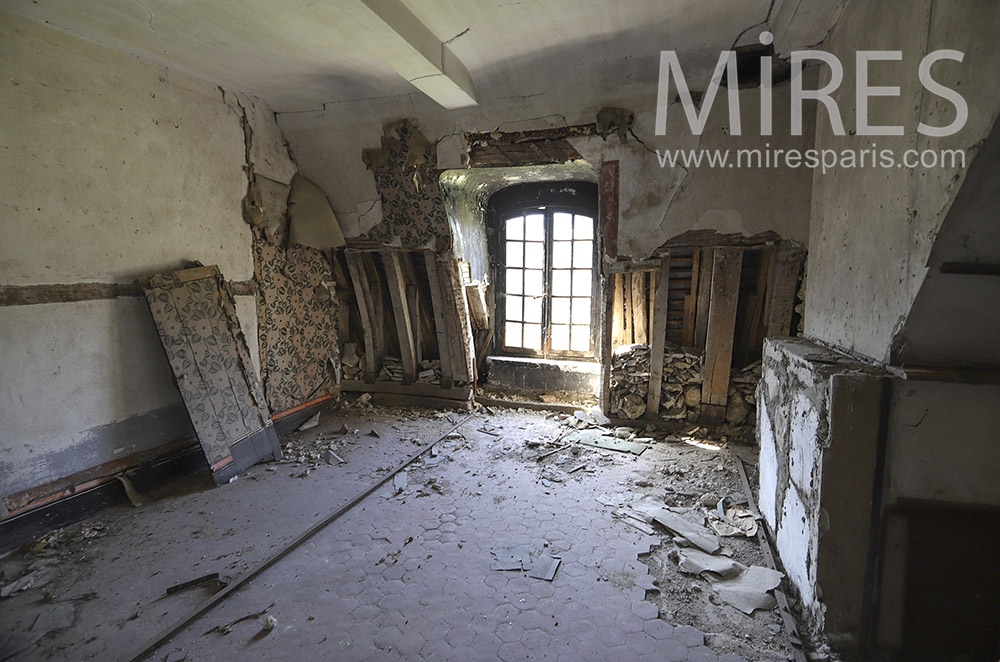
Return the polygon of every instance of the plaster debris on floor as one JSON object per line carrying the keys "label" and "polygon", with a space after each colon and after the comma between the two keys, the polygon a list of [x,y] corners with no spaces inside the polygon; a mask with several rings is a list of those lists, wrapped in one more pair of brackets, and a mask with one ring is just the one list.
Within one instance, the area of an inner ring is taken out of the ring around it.
{"label": "plaster debris on floor", "polygon": [[[120,506],[35,541],[2,559],[5,651],[30,645],[32,659],[122,659],[153,631],[184,614],[380,479],[388,481],[323,529],[151,651],[149,660],[184,653],[187,659],[310,658],[333,645],[339,659],[561,659],[775,661],[794,658],[771,594],[782,574],[766,568],[754,536],[731,515],[744,500],[727,440],[710,437],[701,427],[671,435],[653,427],[598,426],[590,417],[522,410],[482,408],[403,469],[390,474],[399,463],[463,419],[465,412],[441,413],[345,403],[314,426],[290,433],[283,441],[283,460],[251,467],[239,481],[212,491],[192,477],[142,509]],[[641,455],[586,442],[594,434],[645,448]],[[721,535],[707,525],[711,515],[731,528]],[[329,452],[344,456],[346,463],[325,461]]]}

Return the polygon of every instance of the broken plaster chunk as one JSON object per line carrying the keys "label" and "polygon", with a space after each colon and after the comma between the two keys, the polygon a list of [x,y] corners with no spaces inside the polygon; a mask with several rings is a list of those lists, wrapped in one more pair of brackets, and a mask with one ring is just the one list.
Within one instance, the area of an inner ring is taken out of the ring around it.
{"label": "broken plaster chunk", "polygon": [[273,615],[269,615],[265,620],[262,628],[264,632],[271,632],[276,628],[277,624],[277,619]]}
{"label": "broken plaster chunk", "polygon": [[781,572],[757,565],[750,567],[737,578],[711,582],[721,599],[748,615],[752,614],[756,609],[771,610],[777,605],[776,599],[770,592],[778,586],[784,576]]}

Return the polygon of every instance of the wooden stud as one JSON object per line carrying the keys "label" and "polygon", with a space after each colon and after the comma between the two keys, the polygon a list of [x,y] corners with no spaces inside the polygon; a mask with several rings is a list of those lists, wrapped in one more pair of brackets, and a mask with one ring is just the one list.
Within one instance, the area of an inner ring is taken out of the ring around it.
{"label": "wooden stud", "polygon": [[613,342],[614,346],[620,346],[626,344],[624,329],[624,319],[625,315],[624,306],[624,274],[614,274],[613,313]]}
{"label": "wooden stud", "polygon": [[434,328],[437,339],[438,349],[441,366],[441,387],[450,388],[453,381],[450,344],[447,326],[447,321],[436,258],[432,251],[424,251],[425,266],[429,281],[434,319]]}
{"label": "wooden stud", "polygon": [[614,323],[615,306],[614,287],[621,275],[604,274],[601,280],[603,306],[599,329],[600,335],[600,356],[602,375],[601,388],[599,396],[599,404],[602,411],[607,415],[610,411],[610,386],[612,366],[613,344],[615,340]]}
{"label": "wooden stud", "polygon": [[698,286],[695,317],[694,348],[704,351],[706,344],[708,319],[711,297],[714,249],[710,248],[700,249]]}
{"label": "wooden stud", "polygon": [[670,279],[670,255],[662,257],[662,265],[656,277],[655,292],[655,302],[652,313],[650,361],[650,373],[645,418],[655,419],[659,417],[660,396],[662,387],[663,365],[666,337],[668,292]]}
{"label": "wooden stud", "polygon": [[684,317],[682,329],[682,345],[686,347],[694,347],[696,310],[699,276],[701,251],[695,250],[692,256],[691,278],[689,290],[684,299]]}
{"label": "wooden stud", "polygon": [[737,247],[716,248],[713,264],[713,272],[704,366],[704,379],[702,389],[702,416],[708,420],[718,422],[724,418],[727,401],[732,358],[736,316],[739,298],[740,275],[742,263],[742,249]]}
{"label": "wooden stud", "polygon": [[624,274],[623,292],[624,315],[623,316],[623,330],[624,344],[630,344],[634,343],[633,315],[632,296],[632,279],[634,274]]}
{"label": "wooden stud", "polygon": [[365,348],[366,367],[365,372],[365,381],[370,383],[375,381],[376,374],[379,369],[374,339],[375,328],[373,310],[368,278],[358,255],[346,250],[345,257],[352,282],[359,311]]}
{"label": "wooden stud", "polygon": [[774,259],[769,277],[765,322],[767,337],[779,337],[791,335],[791,320],[794,309],[797,283],[804,255],[804,251],[785,241],[780,241],[775,248]]}
{"label": "wooden stud", "polygon": [[402,364],[403,384],[411,384],[415,381],[417,363],[413,327],[407,292],[407,285],[400,261],[400,254],[394,251],[387,251],[382,254],[393,311]]}
{"label": "wooden stud", "polygon": [[642,272],[638,272],[630,275],[632,280],[631,295],[632,307],[632,324],[634,343],[646,343],[648,338],[647,331],[646,296],[645,288],[646,274]]}

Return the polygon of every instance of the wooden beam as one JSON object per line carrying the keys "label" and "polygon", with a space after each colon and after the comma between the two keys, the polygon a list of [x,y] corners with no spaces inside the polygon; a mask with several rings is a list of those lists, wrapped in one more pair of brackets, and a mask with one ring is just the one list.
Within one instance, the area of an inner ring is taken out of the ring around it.
{"label": "wooden beam", "polygon": [[695,319],[694,347],[704,351],[706,343],[708,322],[708,315],[710,306],[714,256],[714,248],[700,249],[699,266],[699,275]]}
{"label": "wooden beam", "polygon": [[766,337],[783,337],[791,334],[791,320],[794,309],[797,283],[804,254],[803,250],[786,241],[779,241],[775,248],[773,264],[770,271],[766,304]]}
{"label": "wooden beam", "polygon": [[360,261],[361,257],[353,252],[346,251],[345,256],[358,306],[365,348],[365,381],[373,382],[379,369],[374,338],[375,330],[373,310],[368,278],[363,265]]}
{"label": "wooden beam", "polygon": [[694,347],[695,331],[695,322],[697,306],[697,299],[700,265],[700,251],[697,250],[693,252],[690,286],[688,292],[684,298],[684,317],[682,329],[682,345],[686,347]]}
{"label": "wooden beam", "polygon": [[603,304],[599,321],[599,332],[601,371],[601,387],[599,395],[599,405],[606,416],[610,411],[610,382],[611,378],[614,334],[613,328],[614,310],[614,285],[615,279],[620,277],[605,273],[601,278],[601,300]]}
{"label": "wooden beam", "polygon": [[435,329],[441,366],[441,381],[443,387],[451,387],[453,380],[450,343],[448,334],[446,313],[444,307],[444,297],[442,293],[437,262],[434,252],[426,251],[423,254],[430,287]]}
{"label": "wooden beam", "polygon": [[412,321],[406,282],[399,252],[383,253],[383,258],[396,329],[402,364],[404,385],[412,384],[416,378],[416,369],[417,365],[414,328]]}
{"label": "wooden beam", "polygon": [[647,315],[646,311],[647,297],[645,285],[646,279],[646,274],[642,272],[629,274],[632,280],[631,294],[632,308],[632,323],[634,342],[639,343],[646,343],[648,338],[647,329]]}
{"label": "wooden beam", "polygon": [[624,344],[630,344],[634,343],[633,315],[632,296],[632,278],[633,274],[624,274],[623,297],[624,310],[623,323],[623,330]]}
{"label": "wooden beam", "polygon": [[662,265],[655,277],[655,304],[652,311],[650,362],[650,371],[645,418],[658,419],[663,375],[663,363],[666,337],[667,315],[667,295],[669,287],[670,263],[670,255],[662,257]]}
{"label": "wooden beam", "polygon": [[613,311],[613,340],[614,346],[618,346],[626,344],[624,329],[624,319],[625,315],[624,306],[624,299],[625,295],[623,274],[614,274]]}
{"label": "wooden beam", "polygon": [[601,163],[598,173],[599,234],[602,240],[604,254],[611,258],[616,258],[618,253],[619,205],[619,161],[607,161]]}
{"label": "wooden beam", "polygon": [[742,263],[742,249],[737,247],[726,247],[716,249],[713,264],[713,272],[704,366],[704,378],[702,390],[703,417],[713,421],[721,421],[724,416],[727,402],[736,318],[739,296],[740,275]]}

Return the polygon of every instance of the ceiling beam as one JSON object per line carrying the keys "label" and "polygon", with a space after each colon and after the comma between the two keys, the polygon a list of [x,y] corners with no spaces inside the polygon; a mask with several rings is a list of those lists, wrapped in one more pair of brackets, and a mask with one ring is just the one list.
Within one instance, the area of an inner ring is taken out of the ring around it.
{"label": "ceiling beam", "polygon": [[468,71],[447,45],[442,43],[400,0],[358,0],[365,10],[360,18],[371,25],[372,33],[380,36],[376,39],[369,39],[362,45],[366,50],[391,68],[426,95],[446,109],[464,108],[478,105],[474,84]]}

